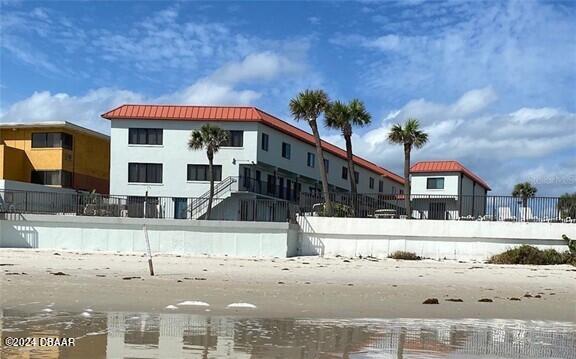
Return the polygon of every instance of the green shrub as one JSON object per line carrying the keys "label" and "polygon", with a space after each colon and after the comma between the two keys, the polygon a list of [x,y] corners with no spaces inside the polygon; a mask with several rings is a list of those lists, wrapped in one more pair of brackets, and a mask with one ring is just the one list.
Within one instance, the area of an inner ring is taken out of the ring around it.
{"label": "green shrub", "polygon": [[541,250],[535,247],[528,245],[522,245],[522,246],[510,249],[500,254],[495,255],[490,258],[488,262],[495,264],[519,264],[542,265],[553,265],[574,263],[574,256],[568,251],[566,251],[561,253],[553,249]]}
{"label": "green shrub", "polygon": [[388,258],[396,259],[409,260],[421,260],[422,258],[414,253],[412,252],[401,251],[397,251],[388,256]]}
{"label": "green shrub", "polygon": [[[332,217],[351,217],[353,214],[352,208],[349,206],[342,204],[336,203],[332,203]],[[318,215],[321,216],[328,216],[328,214],[326,210],[326,205],[324,204],[318,211]]]}

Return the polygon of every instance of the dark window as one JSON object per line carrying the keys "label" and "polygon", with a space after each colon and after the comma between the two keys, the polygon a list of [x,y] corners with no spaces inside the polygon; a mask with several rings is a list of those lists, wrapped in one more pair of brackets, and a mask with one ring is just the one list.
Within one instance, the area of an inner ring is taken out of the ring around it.
{"label": "dark window", "polygon": [[63,148],[71,150],[73,146],[73,136],[67,133],[53,132],[48,133],[32,133],[32,148]]}
{"label": "dark window", "polygon": [[229,133],[228,140],[226,144],[224,144],[224,147],[242,147],[243,145],[243,131],[238,131],[234,130],[232,131],[228,131]]}
{"label": "dark window", "polygon": [[379,190],[377,190],[381,193],[384,192],[384,183],[381,179],[379,182]]}
{"label": "dark window", "polygon": [[72,180],[73,176],[71,172],[65,171],[56,170],[54,171],[32,171],[31,176],[31,182],[36,184],[49,185],[59,185],[63,187],[72,187]]}
{"label": "dark window", "polygon": [[159,145],[163,144],[163,129],[141,128],[129,128],[129,144]]}
{"label": "dark window", "polygon": [[444,179],[443,177],[439,177],[437,178],[428,178],[427,181],[427,189],[444,189]]}
{"label": "dark window", "polygon": [[359,172],[355,171],[354,170],[355,183],[358,184],[359,182]]}
{"label": "dark window", "polygon": [[290,144],[283,142],[282,145],[282,157],[290,160],[291,148]]}
{"label": "dark window", "polygon": [[61,133],[61,142],[62,148],[72,150],[73,146],[73,139],[72,135],[65,133]]}
{"label": "dark window", "polygon": [[315,166],[315,154],[313,153],[308,152],[307,155],[307,166],[310,167],[314,168]]}
{"label": "dark window", "polygon": [[346,167],[342,167],[342,179],[348,179],[348,168]]}
{"label": "dark window", "polygon": [[375,182],[374,178],[370,177],[369,180],[369,187],[370,189],[374,189]]}
{"label": "dark window", "polygon": [[268,151],[269,145],[269,138],[268,134],[262,133],[261,142],[261,149],[265,151]]}
{"label": "dark window", "polygon": [[[209,165],[193,165],[189,164],[187,167],[187,181],[209,181],[208,173],[209,175]],[[221,181],[222,175],[222,165],[213,165],[214,181]]]}
{"label": "dark window", "polygon": [[324,165],[326,173],[329,173],[329,161],[328,159],[324,159]]}
{"label": "dark window", "polygon": [[148,163],[129,163],[129,167],[128,182],[137,183],[162,183],[162,164]]}

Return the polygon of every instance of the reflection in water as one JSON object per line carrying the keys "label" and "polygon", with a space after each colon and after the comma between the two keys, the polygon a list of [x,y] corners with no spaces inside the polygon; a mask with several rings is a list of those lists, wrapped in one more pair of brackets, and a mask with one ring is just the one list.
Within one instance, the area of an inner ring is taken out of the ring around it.
{"label": "reflection in water", "polygon": [[14,310],[0,310],[0,329],[3,337],[75,337],[77,344],[72,348],[34,347],[22,348],[3,347],[1,357],[68,358],[301,358],[543,358],[576,358],[576,324],[570,323],[500,320],[368,320],[263,319],[174,314],[96,313],[90,318],[84,318],[77,313],[26,313]]}

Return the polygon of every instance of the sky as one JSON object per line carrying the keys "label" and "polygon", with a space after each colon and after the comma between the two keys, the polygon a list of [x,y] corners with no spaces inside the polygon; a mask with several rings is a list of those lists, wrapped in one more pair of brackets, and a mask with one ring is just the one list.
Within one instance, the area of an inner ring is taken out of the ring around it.
{"label": "sky", "polygon": [[[538,195],[557,195],[576,190],[576,1],[424,1],[420,0],[386,1],[237,2],[71,1],[0,1],[0,122],[27,122],[64,119],[109,134],[109,123],[99,115],[123,103],[144,103],[254,105],[306,130],[307,123],[296,123],[289,114],[288,101],[303,89],[324,89],[332,98],[347,101],[357,98],[364,102],[373,119],[369,126],[354,129],[353,144],[355,153],[401,175],[404,154],[401,146],[389,144],[385,138],[391,126],[414,116],[429,135],[429,143],[412,153],[412,162],[424,160],[458,160],[491,184],[493,194],[509,195],[515,183],[529,181],[538,188]],[[322,127],[323,138],[343,147],[344,143],[339,133]]]}

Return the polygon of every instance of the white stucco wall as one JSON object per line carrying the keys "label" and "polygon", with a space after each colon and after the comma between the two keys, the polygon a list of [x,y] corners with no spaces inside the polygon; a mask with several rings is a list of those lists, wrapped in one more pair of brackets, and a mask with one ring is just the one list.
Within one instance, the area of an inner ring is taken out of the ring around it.
{"label": "white stucco wall", "polygon": [[[419,173],[411,174],[411,194],[432,195],[458,195],[459,187],[459,174],[455,173],[435,173],[431,174]],[[444,177],[444,189],[427,189],[427,178],[437,178],[439,177]]]}
{"label": "white stucco wall", "polygon": [[350,256],[366,256],[385,257],[398,250],[414,252],[418,255],[429,258],[467,260],[473,259],[482,260],[513,247],[523,244],[533,245],[543,249],[551,248],[561,251],[568,250],[567,244],[561,239],[562,233],[571,238],[576,238],[576,224],[508,222],[413,220],[389,219],[337,218],[314,217],[299,217],[298,222],[301,227],[299,242],[299,255]]}
{"label": "white stucco wall", "polygon": [[[209,181],[187,181],[187,164],[208,164],[205,151],[200,150],[196,151],[188,150],[187,143],[191,132],[199,128],[207,122],[199,121],[189,121],[113,120],[111,126],[111,154],[110,193],[114,195],[134,195],[143,196],[148,188],[150,196],[197,197],[209,190]],[[231,176],[239,176],[239,164],[256,161],[256,148],[258,141],[255,123],[229,122],[218,122],[219,126],[227,130],[244,130],[243,147],[223,147],[214,157],[214,165],[222,165],[222,179]],[[128,162],[153,163],[163,163],[163,184],[154,184],[128,183]],[[128,145],[128,128],[163,128],[163,145]],[[237,163],[232,163],[235,158]]]}
{"label": "white stucco wall", "polygon": [[[285,169],[292,172],[320,181],[319,168],[319,159],[315,158],[315,167],[307,167],[307,156],[308,152],[313,153],[317,158],[315,146],[311,145],[263,124],[258,124],[260,134],[258,138],[257,151],[258,160],[270,165]],[[403,186],[387,178],[382,178],[377,174],[355,164],[355,169],[359,174],[358,193],[373,193],[378,192],[378,180],[384,180],[384,193],[389,194],[394,192],[392,187],[395,187],[396,193]],[[328,180],[330,184],[345,189],[350,189],[349,179],[342,179],[342,167],[347,166],[347,162],[343,159],[328,152],[324,151],[324,156],[329,162]],[[281,156],[282,152],[282,141],[291,144],[291,159],[286,159]],[[265,133],[269,135],[269,150],[265,151],[261,149],[261,133]],[[369,189],[369,177],[374,177],[375,184],[373,189]],[[308,192],[308,188],[303,187],[302,192]]]}
{"label": "white stucco wall", "polygon": [[240,257],[283,257],[295,255],[296,245],[289,242],[296,241],[297,226],[286,223],[219,221],[199,221],[117,218],[7,214],[7,219],[0,220],[0,247],[53,249],[91,251],[111,251],[144,253],[146,247],[143,229],[143,224],[147,225],[151,246],[153,253],[182,253],[196,255],[207,254],[217,256],[226,255]]}
{"label": "white stucco wall", "polygon": [[[204,194],[208,189],[208,181],[187,181],[186,174],[187,164],[208,164],[205,151],[191,151],[187,149],[187,142],[191,132],[206,123],[202,121],[132,120],[113,120],[111,124],[111,160],[110,191],[112,195],[130,195],[143,196],[147,189],[150,196],[194,197]],[[222,148],[215,156],[214,165],[222,165],[222,179],[231,176],[243,176],[239,166],[261,162],[303,176],[320,180],[317,157],[314,169],[307,166],[307,152],[315,153],[315,147],[263,124],[244,122],[225,122],[219,121],[217,125],[227,130],[244,130],[243,148]],[[129,162],[144,163],[163,163],[163,184],[128,183],[128,166]],[[378,192],[380,179],[384,184],[383,193],[397,193],[402,185],[359,166],[354,166],[359,173],[358,193],[369,193]],[[163,145],[128,145],[128,136],[129,128],[163,128]],[[344,159],[325,152],[325,158],[329,160],[329,183],[344,189],[349,189],[349,180],[342,179],[341,172],[346,163]],[[282,158],[282,142],[291,144],[291,159]],[[269,150],[264,152],[261,148],[261,133],[269,134]],[[260,168],[263,182],[267,180],[267,175],[273,172]],[[369,177],[374,177],[374,189],[369,188]],[[302,191],[309,191],[308,185],[303,185]]]}

